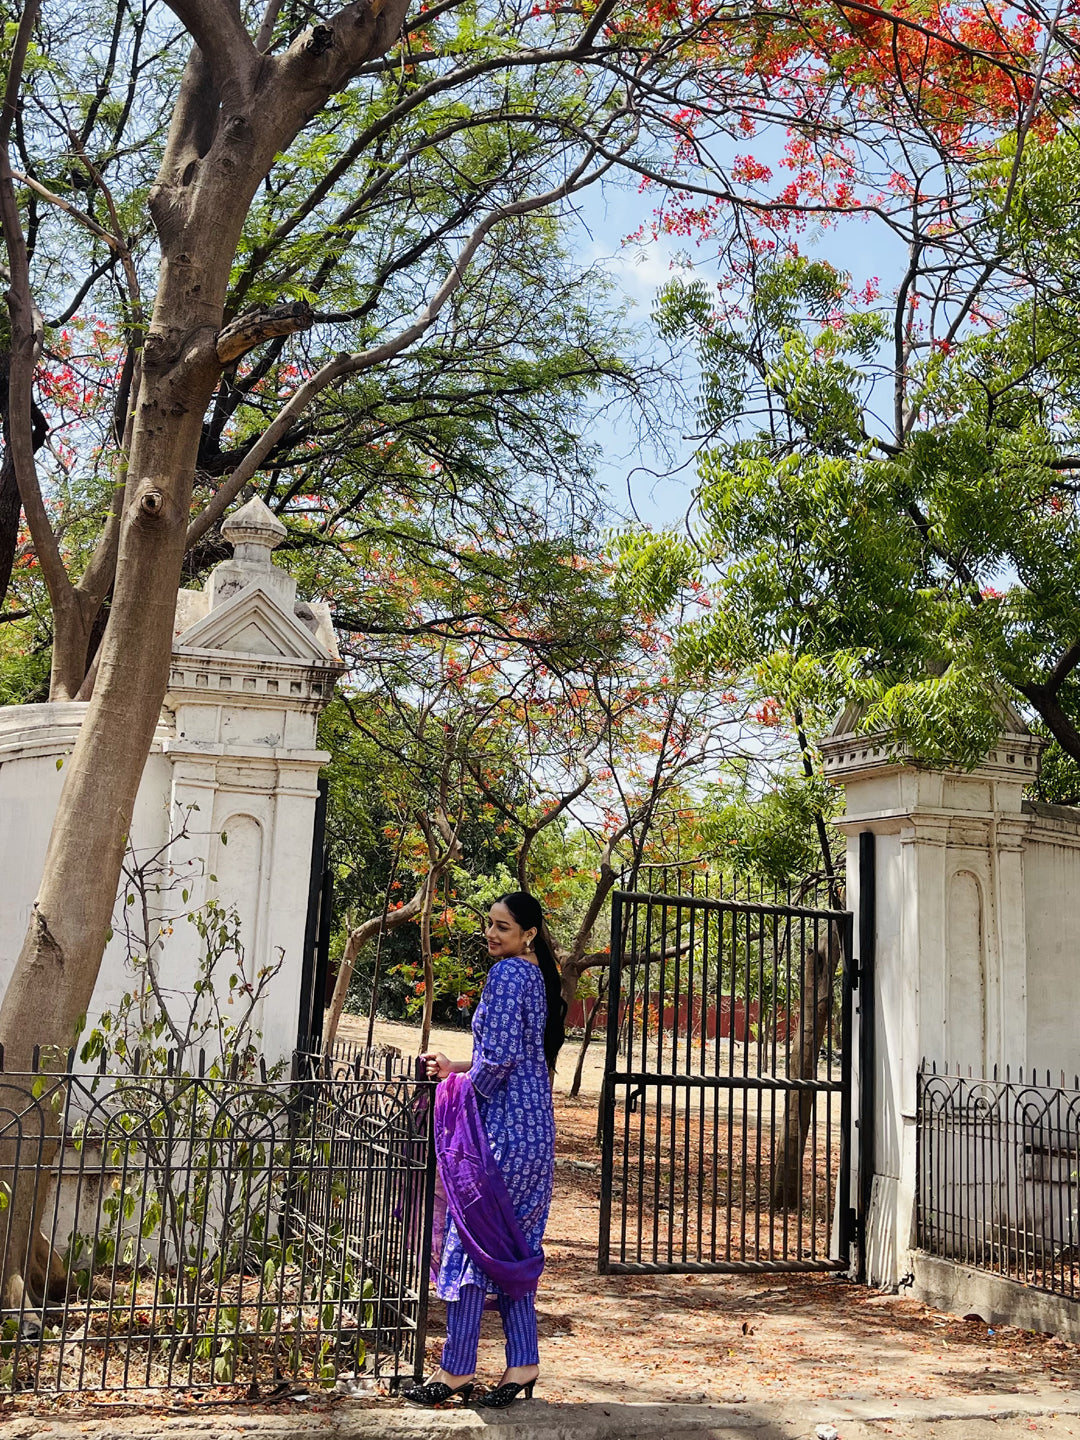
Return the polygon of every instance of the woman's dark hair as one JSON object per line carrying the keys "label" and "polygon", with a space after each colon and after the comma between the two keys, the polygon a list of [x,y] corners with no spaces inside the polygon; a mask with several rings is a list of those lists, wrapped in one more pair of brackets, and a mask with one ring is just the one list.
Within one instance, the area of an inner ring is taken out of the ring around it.
{"label": "woman's dark hair", "polygon": [[501,895],[496,902],[505,905],[522,929],[536,928],[536,935],[533,944],[545,987],[547,1002],[547,1017],[544,1035],[544,1050],[549,1070],[554,1070],[558,1054],[565,1038],[565,1020],[567,1006],[562,994],[560,973],[553,954],[543,912],[539,902],[529,893],[520,891]]}

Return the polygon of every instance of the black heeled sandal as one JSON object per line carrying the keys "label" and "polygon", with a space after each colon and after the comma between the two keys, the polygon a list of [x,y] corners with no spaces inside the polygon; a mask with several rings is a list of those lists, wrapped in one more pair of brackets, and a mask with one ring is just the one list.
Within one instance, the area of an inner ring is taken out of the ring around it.
{"label": "black heeled sandal", "polygon": [[508,1382],[500,1385],[477,1399],[476,1405],[483,1408],[498,1409],[506,1408],[515,1401],[520,1392],[524,1391],[524,1398],[529,1399],[533,1398],[534,1388],[537,1382],[537,1377],[530,1381],[522,1383]]}
{"label": "black heeled sandal", "polygon": [[471,1399],[475,1386],[475,1380],[470,1380],[453,1389],[444,1382],[432,1381],[421,1384],[402,1387],[400,1393],[405,1400],[421,1406],[432,1407],[442,1404],[456,1396],[460,1396],[462,1405],[467,1405]]}

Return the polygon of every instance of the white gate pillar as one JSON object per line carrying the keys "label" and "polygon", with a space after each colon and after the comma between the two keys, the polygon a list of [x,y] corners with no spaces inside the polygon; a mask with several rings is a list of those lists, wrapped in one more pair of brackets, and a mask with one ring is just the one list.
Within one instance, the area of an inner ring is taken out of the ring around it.
{"label": "white gate pillar", "polygon": [[[876,895],[873,1058],[874,1128],[870,1211],[866,1219],[867,1280],[876,1285],[894,1285],[911,1270],[916,1166],[916,1076],[924,1057],[986,1073],[996,1064],[1024,1064],[1027,1032],[1026,999],[1027,950],[1022,849],[1032,816],[1023,809],[1023,788],[1037,777],[1042,744],[1011,711],[996,749],[974,771],[937,771],[919,766],[877,737],[857,734],[858,710],[849,706],[822,745],[825,773],[845,788],[845,813],[838,823],[848,836],[848,904],[856,913],[855,934],[859,934],[859,834],[874,833]],[[861,1149],[856,1135],[852,1151],[857,1164]]]}
{"label": "white gate pillar", "polygon": [[[237,911],[248,973],[282,963],[254,1018],[269,1059],[285,1056],[296,1042],[318,772],[330,757],[317,748],[317,721],[342,670],[327,605],[297,602],[295,579],[273,563],[271,552],[287,532],[257,497],[226,519],[222,532],[235,554],[213,571],[204,591],[180,591],[168,691],[139,789],[131,826],[131,849],[139,862],[157,854],[168,859],[154,921],[161,924],[214,898]],[[88,706],[78,703],[0,707],[0,994],[11,976],[38,887],[48,838],[63,782],[62,763],[74,744]],[[189,1004],[201,946],[194,926],[177,922],[162,951],[161,986],[177,994],[179,1005]],[[115,934],[106,949],[88,1018],[91,1024],[132,988],[132,977],[118,915]]]}

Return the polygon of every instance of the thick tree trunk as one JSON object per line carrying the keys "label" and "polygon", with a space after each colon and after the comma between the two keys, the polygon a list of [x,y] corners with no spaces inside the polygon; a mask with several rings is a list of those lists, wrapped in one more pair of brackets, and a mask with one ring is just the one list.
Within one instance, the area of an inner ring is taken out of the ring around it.
{"label": "thick tree trunk", "polygon": [[[233,253],[255,181],[243,184],[233,156],[201,203],[189,206],[189,227],[180,228],[172,215],[161,225],[163,262],[134,426],[110,623],[102,642],[95,690],[70,761],[28,930],[0,1009],[0,1035],[7,1071],[30,1071],[35,1043],[65,1054],[91,1001],[111,922],[126,839],[136,796],[167,683],[175,610],[202,418],[220,371],[214,347]],[[23,1182],[6,1213],[3,1285],[4,1304],[39,1298],[27,1284],[40,1198]],[[93,615],[72,591],[69,613],[55,616],[54,695],[73,697],[82,681]],[[47,1163],[54,1121],[50,1106],[29,1115],[20,1142],[24,1158],[40,1143]]]}
{"label": "thick tree trunk", "polygon": [[368,55],[389,45],[399,31],[405,4],[349,5],[336,16],[331,47],[302,39],[274,62],[259,56],[229,7],[189,0],[177,9],[197,39],[213,42],[206,55],[194,48],[184,76],[150,210],[160,239],[161,265],[134,420],[110,619],[102,644],[94,695],[70,761],[31,921],[11,983],[0,1007],[0,1033],[9,1069],[27,1067],[35,1042],[67,1047],[90,1000],[108,930],[135,796],[160,710],[168,675],[175,612],[202,420],[222,367],[216,348],[232,260],[253,195],[279,151],[290,143],[313,106],[320,107]]}
{"label": "thick tree trunk", "polygon": [[[825,944],[805,949],[802,966],[799,1019],[789,1056],[787,1078],[797,1080],[816,1079],[820,1047],[829,1030],[834,983],[841,954],[839,927],[831,923]],[[803,1200],[802,1169],[803,1152],[812,1121],[815,1099],[814,1091],[800,1090],[788,1091],[782,1129],[777,1141],[773,1167],[772,1198],[774,1205],[788,1209],[797,1207]]]}
{"label": "thick tree trunk", "polygon": [[[92,998],[112,915],[131,814],[167,684],[175,613],[203,418],[223,365],[216,350],[233,257],[252,199],[278,153],[287,148],[309,115],[345,84],[356,67],[394,42],[403,20],[406,0],[346,5],[318,35],[310,31],[279,57],[261,57],[243,28],[238,8],[211,0],[170,0],[197,43],[184,73],[150,210],[160,242],[160,272],[133,421],[111,609],[88,711],[69,762],[29,928],[0,1010],[0,1035],[8,1071],[30,1071],[35,1042],[65,1053]],[[54,617],[59,650],[53,662],[58,694],[76,694],[83,680],[90,631],[98,607],[75,596],[76,611]],[[7,1206],[2,1286],[6,1303],[25,1292],[33,1246],[35,1199]],[[29,1116],[20,1141],[23,1155],[47,1140],[52,1108],[44,1106],[38,1119]],[[0,1168],[10,1168],[11,1157],[0,1155]]]}

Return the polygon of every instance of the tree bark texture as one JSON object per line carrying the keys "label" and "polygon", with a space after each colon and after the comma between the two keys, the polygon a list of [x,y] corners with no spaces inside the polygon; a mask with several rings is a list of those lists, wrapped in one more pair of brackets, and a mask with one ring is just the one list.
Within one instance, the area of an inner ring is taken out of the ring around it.
{"label": "tree bark texture", "polygon": [[[11,451],[8,430],[9,374],[9,358],[7,354],[0,354],[0,406],[4,447],[3,461],[0,465],[0,608],[6,599],[17,548],[21,513],[21,499],[14,459]],[[48,431],[44,415],[31,398],[31,421],[32,447],[35,452],[44,444]]]}
{"label": "tree bark texture", "polygon": [[[842,950],[839,926],[830,923],[825,944],[807,947],[803,956],[800,989],[799,1020],[788,1058],[787,1078],[801,1080],[816,1079],[821,1044],[829,1032],[834,985]],[[803,1153],[811,1125],[816,1097],[814,1091],[798,1089],[787,1093],[783,1123],[774,1154],[772,1197],[774,1205],[790,1209],[799,1206],[804,1198],[802,1168]]]}

